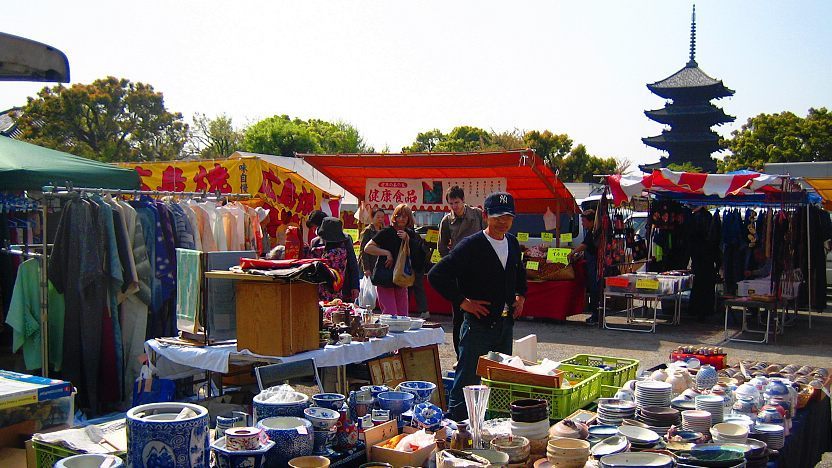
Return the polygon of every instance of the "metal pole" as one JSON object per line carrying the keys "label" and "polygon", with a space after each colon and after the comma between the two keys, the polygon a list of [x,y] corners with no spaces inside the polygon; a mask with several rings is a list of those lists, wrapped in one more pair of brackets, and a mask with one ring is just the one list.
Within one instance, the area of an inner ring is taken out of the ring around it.
{"label": "metal pole", "polygon": [[813,304],[812,269],[812,259],[811,255],[812,251],[811,243],[810,220],[810,211],[811,207],[808,203],[806,206],[806,215],[807,227],[806,231],[807,235],[807,263],[808,279],[807,278],[808,287],[809,320],[809,328],[811,329],[812,324]]}
{"label": "metal pole", "polygon": [[41,206],[42,220],[41,226],[42,232],[42,254],[40,260],[40,271],[41,275],[40,282],[40,314],[42,366],[42,377],[48,377],[49,371],[49,354],[48,331],[48,256],[47,248],[48,244],[47,213],[48,215],[48,202],[45,198]]}

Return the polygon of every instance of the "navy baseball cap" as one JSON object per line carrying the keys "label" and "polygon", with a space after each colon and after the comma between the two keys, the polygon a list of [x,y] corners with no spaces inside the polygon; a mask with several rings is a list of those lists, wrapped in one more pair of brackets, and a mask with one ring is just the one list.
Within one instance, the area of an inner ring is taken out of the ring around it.
{"label": "navy baseball cap", "polygon": [[504,192],[497,192],[489,195],[484,202],[484,207],[486,212],[489,217],[496,217],[504,215],[508,215],[515,216],[515,206],[513,197],[511,194]]}

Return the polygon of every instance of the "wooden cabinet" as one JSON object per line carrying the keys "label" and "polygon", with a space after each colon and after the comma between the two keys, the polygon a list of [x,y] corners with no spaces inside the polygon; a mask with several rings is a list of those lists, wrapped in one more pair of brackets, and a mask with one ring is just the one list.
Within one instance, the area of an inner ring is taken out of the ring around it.
{"label": "wooden cabinet", "polygon": [[254,281],[238,280],[235,285],[236,297],[237,350],[247,349],[256,354],[271,356],[287,356],[310,350],[319,349],[319,315],[317,285],[299,282],[286,284],[274,281]]}

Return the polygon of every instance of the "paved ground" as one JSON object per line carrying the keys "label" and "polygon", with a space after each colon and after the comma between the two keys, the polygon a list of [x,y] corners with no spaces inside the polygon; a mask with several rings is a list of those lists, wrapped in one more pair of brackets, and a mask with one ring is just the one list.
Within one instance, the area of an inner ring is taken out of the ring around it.
{"label": "paved ground", "polygon": [[[621,331],[605,330],[583,324],[586,315],[573,316],[566,321],[523,320],[516,322],[514,334],[516,339],[531,334],[537,334],[539,358],[561,359],[584,353],[639,359],[643,368],[648,368],[668,361],[671,351],[680,345],[719,345],[726,350],[730,362],[734,363],[738,360],[761,360],[777,363],[791,363],[814,366],[832,367],[832,314],[819,315],[812,318],[812,328],[808,329],[808,317],[802,314],[791,327],[787,327],[784,334],[777,337],[777,343],[755,344],[724,341],[723,316],[713,316],[705,323],[701,323],[690,317],[682,316],[681,325],[659,325],[656,333],[638,333]],[[446,344],[440,346],[440,357],[443,370],[451,369],[455,359],[450,331],[452,327],[450,316],[432,314],[431,320],[441,323],[446,332]]]}

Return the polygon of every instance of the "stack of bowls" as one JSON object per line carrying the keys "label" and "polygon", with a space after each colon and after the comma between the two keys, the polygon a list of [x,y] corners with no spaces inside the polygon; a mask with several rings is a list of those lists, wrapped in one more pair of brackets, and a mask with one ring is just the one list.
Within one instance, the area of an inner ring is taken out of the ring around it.
{"label": "stack of bowls", "polygon": [[590,455],[590,443],[584,440],[565,438],[549,440],[547,447],[547,459],[552,465],[563,468],[583,468],[585,465]]}
{"label": "stack of bowls", "polygon": [[724,400],[721,396],[706,394],[708,395],[698,395],[695,399],[695,404],[696,410],[705,411],[709,412],[711,416],[712,425],[723,422],[724,408]]}
{"label": "stack of bowls", "polygon": [[749,431],[748,427],[740,424],[732,423],[717,423],[710,430],[714,443],[734,443],[743,444],[747,439]]}
{"label": "stack of bowls", "polygon": [[783,426],[774,424],[756,424],[755,428],[755,432],[750,435],[755,439],[760,440],[766,443],[768,447],[774,450],[778,450],[782,448],[784,444],[785,435]]}
{"label": "stack of bowls", "polygon": [[665,435],[672,425],[678,426],[681,420],[680,413],[677,409],[664,407],[650,406],[641,407],[637,412],[637,420],[643,422],[652,430],[661,435]]}
{"label": "stack of bowls", "polygon": [[617,426],[621,425],[624,419],[633,419],[636,411],[636,403],[630,401],[615,399],[603,398],[598,400],[598,423],[602,425],[610,425]]}
{"label": "stack of bowls", "polygon": [[687,410],[682,412],[682,428],[687,431],[699,432],[707,435],[712,425],[711,415],[708,411],[694,410]]}
{"label": "stack of bowls", "polygon": [[657,433],[649,429],[632,426],[621,426],[618,430],[620,435],[626,437],[633,450],[640,450],[653,449],[660,442],[661,438]]}
{"label": "stack of bowls", "polygon": [[739,424],[744,426],[749,429],[749,433],[754,429],[755,423],[754,419],[746,415],[742,414],[732,414],[725,417],[723,422],[729,423]]}
{"label": "stack of bowls", "polygon": [[670,383],[657,381],[646,380],[636,382],[635,398],[637,407],[651,406],[670,407],[672,392],[672,386]]}
{"label": "stack of bowls", "polygon": [[491,440],[490,444],[492,449],[505,453],[509,456],[509,464],[526,464],[530,454],[530,440],[521,436],[498,436]]}
{"label": "stack of bowls", "polygon": [[512,434],[516,436],[521,436],[533,440],[542,439],[547,437],[549,428],[548,410],[548,401],[539,399],[522,399],[513,401],[510,405]]}

